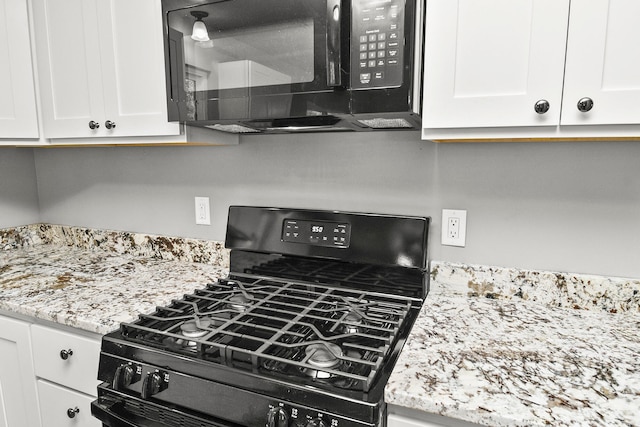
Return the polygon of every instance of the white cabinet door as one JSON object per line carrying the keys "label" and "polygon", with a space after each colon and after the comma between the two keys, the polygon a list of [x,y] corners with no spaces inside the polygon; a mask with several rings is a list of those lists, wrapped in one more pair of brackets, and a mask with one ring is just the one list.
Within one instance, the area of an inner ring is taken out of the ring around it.
{"label": "white cabinet door", "polygon": [[39,137],[37,118],[29,30],[29,24],[26,0],[0,0],[0,95],[0,138],[35,138]]}
{"label": "white cabinet door", "polygon": [[98,10],[102,59],[104,72],[105,119],[115,123],[116,127],[111,130],[111,136],[176,135],[180,133],[179,124],[167,122],[167,114],[161,2],[157,0],[99,0]]}
{"label": "white cabinet door", "polygon": [[107,137],[151,135],[180,135],[179,124],[167,122],[165,93],[163,45],[160,0],[33,0],[37,55],[45,138]]}
{"label": "white cabinet door", "polygon": [[[426,47],[423,122],[425,128],[532,126],[551,126],[559,124],[562,92],[569,0],[429,0],[427,4],[425,38]],[[551,108],[544,114],[537,114],[533,106],[540,100],[547,100]]]}
{"label": "white cabinet door", "polygon": [[92,416],[90,406],[91,402],[94,398],[48,382],[43,380],[38,380],[37,385],[39,397],[41,404],[41,415],[42,423],[48,427],[98,427],[102,426],[101,422]]}
{"label": "white cabinet door", "polygon": [[40,426],[38,405],[34,372],[31,355],[31,347],[29,331],[29,324],[0,316],[0,427],[35,426]]}
{"label": "white cabinet door", "polygon": [[99,339],[94,339],[40,325],[33,325],[31,328],[34,366],[35,372],[38,377],[75,389],[89,395],[97,395],[97,381],[100,347],[101,343]]}
{"label": "white cabinet door", "polygon": [[102,82],[102,69],[100,57],[97,28],[98,24],[95,1],[83,0],[33,0],[33,7],[36,43],[44,133],[46,138],[75,137],[90,137],[98,134],[99,129],[90,129],[89,122],[101,123],[104,114],[104,104]]}
{"label": "white cabinet door", "polygon": [[[624,124],[640,124],[640,26],[637,21],[640,16],[640,2],[636,0],[592,0],[572,2],[567,48],[566,69],[561,125]],[[593,102],[593,108],[587,112],[578,111],[577,104],[581,98],[590,98]]]}

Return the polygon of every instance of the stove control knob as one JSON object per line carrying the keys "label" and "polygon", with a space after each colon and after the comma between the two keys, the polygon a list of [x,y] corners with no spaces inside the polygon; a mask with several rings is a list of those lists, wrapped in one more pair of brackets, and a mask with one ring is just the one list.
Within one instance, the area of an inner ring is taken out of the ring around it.
{"label": "stove control knob", "polygon": [[160,392],[166,388],[166,384],[163,380],[162,374],[157,371],[152,373],[148,373],[146,377],[144,378],[142,386],[141,395],[142,399],[147,399],[156,394]]}
{"label": "stove control knob", "polygon": [[269,411],[268,416],[267,427],[288,427],[289,421],[289,417],[285,410],[281,407],[274,407]]}
{"label": "stove control knob", "polygon": [[120,390],[121,387],[125,387],[135,382],[135,371],[134,367],[130,364],[121,364],[116,370],[113,381],[113,390]]}
{"label": "stove control knob", "polygon": [[327,424],[320,418],[316,418],[311,420],[306,424],[306,427],[327,427]]}

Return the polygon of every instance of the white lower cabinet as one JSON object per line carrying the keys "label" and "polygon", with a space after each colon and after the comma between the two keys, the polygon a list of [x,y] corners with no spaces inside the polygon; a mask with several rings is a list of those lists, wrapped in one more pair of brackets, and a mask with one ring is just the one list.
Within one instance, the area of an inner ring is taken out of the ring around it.
{"label": "white lower cabinet", "polygon": [[37,396],[32,358],[29,324],[22,321],[0,316],[0,427],[7,427],[40,426]]}
{"label": "white lower cabinet", "polygon": [[38,394],[40,402],[40,414],[43,426],[52,427],[101,427],[101,422],[92,416],[90,406],[95,397],[83,394],[78,392],[49,382],[38,378],[37,383]]}
{"label": "white lower cabinet", "polygon": [[100,339],[87,337],[45,326],[32,325],[32,335],[35,373],[37,377],[74,389],[88,395],[96,395],[96,390],[98,383],[97,377],[100,348]]}
{"label": "white lower cabinet", "polygon": [[0,315],[0,427],[60,427],[65,426],[88,427],[98,427],[102,424],[91,416],[90,403],[96,398],[98,381],[97,376],[100,348],[100,336],[84,332],[41,325]]}
{"label": "white lower cabinet", "polygon": [[31,331],[33,351],[34,369],[37,379],[37,387],[40,406],[40,415],[43,427],[64,427],[68,426],[89,427],[98,427],[102,424],[91,416],[90,402],[95,399],[98,383],[97,376],[100,348],[100,340],[98,336],[85,336],[68,331],[40,325],[31,325]]}

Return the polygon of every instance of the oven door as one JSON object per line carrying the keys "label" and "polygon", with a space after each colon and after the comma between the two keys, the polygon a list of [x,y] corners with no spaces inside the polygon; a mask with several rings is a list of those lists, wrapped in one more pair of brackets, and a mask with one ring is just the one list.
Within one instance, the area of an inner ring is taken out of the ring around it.
{"label": "oven door", "polygon": [[349,7],[342,8],[342,0],[229,0],[210,1],[163,0],[166,39],[165,52],[167,71],[167,85],[170,120],[202,125],[239,121],[292,118],[349,113],[349,95],[344,86],[348,64]]}
{"label": "oven door", "polygon": [[98,399],[92,402],[91,407],[92,415],[101,421],[104,427],[163,427],[186,426],[211,427],[227,427],[231,425],[221,421],[215,421],[211,419],[206,419],[194,414],[165,405],[161,405],[129,394],[113,390],[105,383],[98,387]]}

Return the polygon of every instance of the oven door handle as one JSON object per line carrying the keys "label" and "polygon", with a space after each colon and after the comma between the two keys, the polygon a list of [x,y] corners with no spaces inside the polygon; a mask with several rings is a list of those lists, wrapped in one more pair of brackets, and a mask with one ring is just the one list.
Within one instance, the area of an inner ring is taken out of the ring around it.
{"label": "oven door handle", "polygon": [[117,400],[102,397],[91,403],[91,409],[92,415],[100,420],[104,426],[111,427],[165,427],[167,426],[149,420],[141,419],[137,416],[135,420],[127,419],[125,416],[121,415],[122,409],[118,410],[122,403]]}
{"label": "oven door handle", "polygon": [[338,87],[342,85],[341,76],[341,25],[342,19],[341,0],[327,0],[327,12],[326,16],[327,30],[326,42],[327,62],[327,85],[330,87]]}

